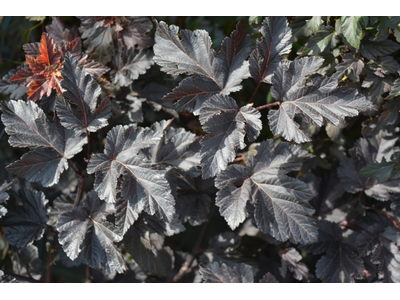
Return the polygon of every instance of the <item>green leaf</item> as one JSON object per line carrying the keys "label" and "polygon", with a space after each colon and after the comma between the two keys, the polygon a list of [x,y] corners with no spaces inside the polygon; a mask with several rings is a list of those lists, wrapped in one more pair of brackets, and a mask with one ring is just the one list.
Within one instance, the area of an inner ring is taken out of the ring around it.
{"label": "green leaf", "polygon": [[328,49],[334,48],[337,44],[339,40],[339,36],[338,35],[335,31],[333,27],[329,26],[320,26],[320,28],[317,33],[317,34],[311,37],[304,50],[303,55],[315,55],[320,53],[327,49],[330,50]]}
{"label": "green leaf", "polygon": [[42,21],[47,17],[45,16],[25,16],[27,17],[24,17],[30,21]]}
{"label": "green leaf", "polygon": [[250,16],[249,19],[249,25],[252,25],[253,23],[256,24],[260,24],[262,22],[263,18],[262,16]]}
{"label": "green leaf", "polygon": [[392,99],[392,98],[400,96],[400,79],[397,79],[395,80],[390,92],[389,96],[386,98],[391,99]]}
{"label": "green leaf", "polygon": [[396,39],[396,41],[400,43],[400,24],[398,24],[395,29],[394,31],[394,35]]}
{"label": "green leaf", "polygon": [[342,16],[341,19],[341,26],[344,37],[345,37],[349,44],[357,49],[360,47],[360,42],[361,38],[362,30],[360,22],[361,17],[359,16]]}
{"label": "green leaf", "polygon": [[377,28],[378,31],[376,35],[374,40],[376,41],[380,41],[385,40],[388,36],[388,32],[390,21],[389,17],[379,17],[380,21],[380,23],[378,27]]}
{"label": "green leaf", "polygon": [[320,25],[323,23],[322,17],[318,16],[315,16],[310,19],[312,20],[307,21],[307,25],[310,30],[314,33],[317,33],[318,30]]}
{"label": "green leaf", "polygon": [[368,164],[367,166],[361,169],[358,173],[360,175],[366,177],[371,177],[378,178],[379,182],[383,182],[389,179],[391,176],[394,166],[395,165],[391,162],[387,162],[385,158],[383,157],[381,162],[379,163]]}

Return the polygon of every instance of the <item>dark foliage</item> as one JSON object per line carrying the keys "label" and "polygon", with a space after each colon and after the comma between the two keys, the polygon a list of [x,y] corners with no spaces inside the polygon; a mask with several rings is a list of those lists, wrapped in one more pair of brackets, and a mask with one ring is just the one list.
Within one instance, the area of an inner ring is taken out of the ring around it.
{"label": "dark foliage", "polygon": [[[400,104],[399,17],[204,17],[201,22],[192,17],[56,17],[30,21],[19,17],[8,17],[1,36],[0,97],[0,282],[205,282],[228,283],[328,282],[400,282],[400,169],[399,118]],[[21,25],[18,45],[8,41]],[[28,22],[32,28],[23,29]]]}

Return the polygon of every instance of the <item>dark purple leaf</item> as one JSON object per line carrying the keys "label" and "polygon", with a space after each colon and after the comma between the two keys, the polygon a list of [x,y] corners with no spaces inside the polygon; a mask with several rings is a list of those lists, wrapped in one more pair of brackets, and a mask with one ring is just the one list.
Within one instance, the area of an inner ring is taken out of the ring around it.
{"label": "dark purple leaf", "polygon": [[4,233],[6,238],[10,244],[19,248],[23,248],[42,238],[45,230],[47,221],[48,221],[46,204],[49,202],[45,197],[44,193],[34,190],[24,188],[19,190],[18,195],[15,194],[13,198],[7,201],[6,206],[8,212],[4,217],[0,219],[0,224],[6,227]]}
{"label": "dark purple leaf", "polygon": [[271,78],[279,63],[284,57],[290,53],[292,46],[290,39],[291,39],[291,30],[288,25],[286,17],[267,17],[263,22],[260,31],[263,36],[261,40],[257,40],[257,47],[252,52],[249,60],[250,66],[250,71],[252,78],[259,82],[271,83]]}
{"label": "dark purple leaf", "polygon": [[149,147],[157,143],[163,134],[146,128],[115,126],[107,135],[107,140],[105,146],[104,154],[97,154],[91,158],[87,170],[89,174],[96,173],[94,188],[99,193],[99,197],[107,202],[112,203],[116,201],[116,190],[118,177],[123,174],[123,180],[121,184],[121,195],[124,200],[129,201],[130,208],[139,213],[144,210],[151,215],[155,214],[160,218],[167,221],[171,221],[175,211],[174,207],[175,201],[170,191],[170,186],[168,182],[165,178],[165,171],[151,169],[151,162],[147,160],[144,155],[138,155],[139,150]]}
{"label": "dark purple leaf", "polygon": [[43,111],[32,101],[27,102],[12,100],[2,104],[2,109],[3,113],[1,118],[6,127],[5,131],[10,135],[9,142],[13,147],[28,147],[33,150],[22,156],[20,160],[6,167],[10,172],[31,182],[39,182],[46,187],[51,186],[58,183],[60,175],[64,170],[68,169],[68,160],[81,151],[83,146],[86,142],[85,134],[62,128],[59,124],[49,121]]}
{"label": "dark purple leaf", "polygon": [[369,110],[373,108],[372,104],[354,89],[343,89],[337,88],[337,81],[327,77],[318,77],[311,80],[310,84],[307,84],[307,75],[315,73],[323,61],[321,58],[313,57],[306,57],[292,62],[286,61],[282,61],[273,76],[272,81],[273,86],[271,90],[272,96],[281,103],[279,110],[270,110],[268,116],[272,133],[275,135],[281,134],[286,140],[298,143],[308,142],[312,140],[300,129],[298,124],[294,120],[295,114],[300,114],[306,122],[318,127],[322,126],[324,119],[337,126],[340,121],[350,116],[357,116],[360,111]]}
{"label": "dark purple leaf", "polygon": [[254,283],[254,276],[251,269],[247,266],[243,264],[238,264],[233,267],[228,266],[225,264],[219,264],[220,263],[216,262],[205,264],[200,264],[200,269],[199,271],[205,283]]}
{"label": "dark purple leaf", "polygon": [[[286,143],[281,143],[274,147],[272,140],[267,140],[256,148],[257,156],[250,155],[246,169],[240,166],[230,166],[216,177],[216,186],[221,190],[217,195],[217,204],[233,230],[244,218],[243,206],[249,199],[255,208],[254,215],[257,226],[264,232],[270,234],[279,241],[289,240],[294,243],[309,244],[317,241],[317,228],[315,220],[311,216],[314,210],[308,202],[314,196],[305,183],[296,179],[286,176],[288,172],[298,169],[305,160],[312,156],[298,146],[292,146]],[[240,188],[243,191],[235,191]]]}
{"label": "dark purple leaf", "polygon": [[153,52],[146,50],[140,50],[130,49],[114,55],[113,61],[114,69],[111,73],[112,80],[114,84],[118,84],[121,86],[128,86],[141,75],[146,73],[146,72],[154,63],[153,58]]}
{"label": "dark purple leaf", "polygon": [[154,60],[157,64],[161,66],[161,70],[169,74],[180,74],[184,73],[195,76],[187,78],[181,82],[179,86],[166,96],[164,100],[168,102],[172,102],[177,101],[175,105],[176,109],[180,111],[187,111],[192,112],[197,115],[202,104],[216,94],[222,94],[226,95],[241,89],[240,82],[249,76],[248,69],[248,63],[243,60],[248,56],[250,49],[250,39],[247,37],[242,23],[239,23],[236,30],[232,33],[230,38],[225,38],[222,42],[221,50],[217,55],[211,47],[211,40],[207,32],[203,30],[195,30],[194,32],[187,30],[181,30],[179,39],[178,32],[179,28],[175,25],[167,26],[164,22],[160,22],[156,31],[154,51],[155,55]]}
{"label": "dark purple leaf", "polygon": [[88,193],[82,205],[73,209],[72,211],[68,211],[61,214],[57,223],[57,230],[59,233],[59,241],[67,255],[71,260],[75,260],[81,251],[84,253],[85,262],[92,268],[101,268],[109,273],[117,272],[122,273],[126,270],[125,261],[120,251],[114,243],[122,240],[122,236],[115,225],[106,220],[106,216],[114,211],[113,206],[99,199],[96,192],[92,191]]}
{"label": "dark purple leaf", "polygon": [[251,141],[255,139],[262,127],[260,119],[261,115],[256,109],[246,106],[239,109],[234,99],[224,95],[217,95],[204,103],[200,112],[201,116],[200,121],[202,122],[203,128],[208,134],[202,138],[200,142],[201,146],[201,161],[203,178],[213,177],[226,168],[228,163],[233,161],[236,155],[236,150],[245,148],[244,138],[246,131],[246,123]]}
{"label": "dark purple leaf", "polygon": [[73,129],[77,131],[81,130],[84,131],[95,132],[99,129],[108,125],[107,119],[111,116],[111,103],[107,98],[99,105],[97,105],[97,99],[101,93],[101,89],[99,85],[93,81],[91,75],[87,75],[83,67],[79,67],[77,62],[70,53],[67,53],[64,62],[64,69],[62,73],[63,78],[62,85],[66,90],[63,94],[66,100],[65,101],[62,97],[56,104],[57,113],[62,125],[66,128]]}
{"label": "dark purple leaf", "polygon": [[370,163],[381,162],[383,158],[389,161],[391,156],[395,151],[394,146],[398,139],[398,138],[382,130],[379,134],[373,137],[365,138],[361,138],[357,140],[354,147],[349,150],[352,158],[343,157],[338,170],[338,175],[342,183],[344,188],[347,192],[354,193],[364,190],[366,195],[381,201],[386,201],[391,199],[396,196],[392,193],[400,193],[400,179],[394,179],[390,178],[382,182],[377,178],[361,176],[359,172]]}

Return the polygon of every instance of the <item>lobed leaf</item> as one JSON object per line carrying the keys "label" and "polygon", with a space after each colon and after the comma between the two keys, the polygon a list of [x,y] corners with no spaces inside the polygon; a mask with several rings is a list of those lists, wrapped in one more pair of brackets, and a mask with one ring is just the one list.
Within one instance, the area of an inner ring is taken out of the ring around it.
{"label": "lobed leaf", "polygon": [[78,131],[85,131],[94,132],[108,125],[107,119],[111,116],[111,103],[107,98],[97,106],[97,99],[101,93],[101,88],[93,79],[90,75],[86,74],[84,67],[79,67],[78,62],[71,53],[67,53],[64,62],[64,69],[62,73],[64,80],[61,85],[67,90],[63,93],[64,98],[59,98],[56,104],[57,115],[60,119],[61,124],[66,128]]}
{"label": "lobed leaf", "polygon": [[247,168],[240,166],[230,166],[216,177],[216,185],[220,190],[217,194],[216,204],[232,229],[244,220],[244,206],[249,199],[254,206],[254,216],[256,224],[264,233],[268,233],[279,241],[289,240],[294,243],[314,243],[317,239],[317,229],[316,222],[311,216],[314,211],[308,202],[313,195],[306,184],[296,179],[288,177],[287,173],[300,167],[302,162],[312,157],[306,151],[301,150],[299,146],[291,146],[286,143],[281,143],[274,147],[272,140],[267,140],[256,148],[257,156],[249,155]]}
{"label": "lobed leaf", "polygon": [[151,215],[155,214],[160,218],[167,221],[171,221],[175,211],[174,207],[175,201],[170,191],[170,186],[165,177],[165,171],[151,169],[151,162],[147,160],[143,154],[138,155],[139,150],[149,147],[157,143],[162,137],[161,133],[147,128],[125,127],[119,125],[113,128],[107,135],[104,154],[95,154],[91,159],[88,165],[87,170],[89,174],[95,173],[95,180],[94,189],[99,193],[99,197],[109,203],[114,203],[116,200],[117,179],[123,174],[123,179],[121,183],[121,195],[124,200],[129,201],[129,208],[138,214],[144,210]]}
{"label": "lobed leaf", "polygon": [[372,104],[368,101],[354,89],[342,89],[337,87],[337,80],[325,77],[319,77],[313,78],[307,85],[307,76],[315,72],[322,63],[322,59],[315,57],[307,57],[291,62],[285,61],[281,62],[272,79],[273,86],[271,90],[272,96],[281,103],[279,110],[270,110],[268,114],[271,130],[274,135],[280,134],[288,141],[292,140],[297,143],[308,142],[312,140],[300,129],[298,124],[293,120],[296,114],[301,115],[306,122],[316,126],[322,126],[324,118],[334,125],[338,125],[340,121],[350,116],[356,116],[361,111],[369,110],[373,109]]}
{"label": "lobed leaf", "polygon": [[31,182],[39,182],[46,187],[51,186],[58,183],[60,175],[64,170],[68,169],[68,160],[81,151],[83,146],[86,142],[85,134],[62,128],[58,123],[50,122],[42,110],[33,101],[25,102],[21,100],[17,101],[12,100],[2,104],[2,109],[3,113],[1,119],[5,126],[6,133],[10,135],[9,142],[12,147],[28,147],[32,150],[22,156],[20,160],[7,166],[7,170],[13,174],[26,179]]}
{"label": "lobed leaf", "polygon": [[230,38],[226,38],[222,41],[221,50],[217,55],[211,47],[211,40],[207,32],[203,30],[195,30],[194,32],[187,30],[181,30],[179,39],[178,34],[179,28],[174,25],[168,26],[163,22],[159,22],[155,37],[154,54],[155,52],[154,61],[161,66],[161,70],[169,74],[180,74],[185,73],[189,75],[195,75],[185,79],[170,93],[162,99],[168,103],[175,102],[175,108],[179,111],[187,111],[192,112],[197,115],[203,103],[214,95],[219,94],[227,95],[241,89],[240,83],[243,79],[248,77],[248,64],[245,60],[250,51],[250,40],[246,35],[243,24],[239,23],[235,31],[233,31]]}
{"label": "lobed leaf", "polygon": [[290,40],[292,35],[292,32],[288,25],[286,17],[267,17],[263,22],[260,31],[263,36],[261,40],[257,40],[257,47],[252,52],[249,60],[250,66],[250,73],[252,77],[257,82],[262,82],[271,83],[271,77],[282,59],[291,52],[292,45]]}
{"label": "lobed leaf", "polygon": [[42,238],[45,230],[48,219],[46,206],[48,202],[43,192],[23,188],[18,191],[18,195],[16,195],[6,203],[7,213],[0,221],[1,225],[6,227],[4,233],[6,238],[10,244],[19,248],[23,248]]}
{"label": "lobed leaf", "polygon": [[219,264],[220,263],[216,262],[205,264],[200,264],[200,269],[199,271],[205,283],[254,283],[254,276],[251,269],[247,266],[242,264],[238,264],[233,267],[230,267],[225,264]]}
{"label": "lobed leaf", "polygon": [[122,237],[117,229],[113,224],[106,220],[106,215],[113,211],[110,205],[103,202],[99,199],[96,192],[90,191],[87,195],[82,205],[73,209],[72,211],[68,211],[61,214],[57,223],[57,230],[59,233],[59,241],[68,257],[72,260],[76,259],[82,250],[85,261],[91,268],[98,268],[100,267],[109,273],[116,271],[121,274],[126,270],[125,261],[120,251],[114,243],[122,240]]}
{"label": "lobed leaf", "polygon": [[364,190],[367,195],[381,201],[386,201],[392,199],[395,195],[392,194],[400,192],[399,185],[400,179],[388,177],[386,180],[379,179],[374,176],[372,177],[367,177],[368,171],[360,172],[367,165],[383,159],[389,159],[395,150],[393,147],[397,140],[397,138],[386,132],[381,132],[379,135],[367,138],[361,138],[356,141],[355,146],[350,150],[351,158],[343,157],[338,170],[338,175],[346,192],[355,193],[359,191]]}

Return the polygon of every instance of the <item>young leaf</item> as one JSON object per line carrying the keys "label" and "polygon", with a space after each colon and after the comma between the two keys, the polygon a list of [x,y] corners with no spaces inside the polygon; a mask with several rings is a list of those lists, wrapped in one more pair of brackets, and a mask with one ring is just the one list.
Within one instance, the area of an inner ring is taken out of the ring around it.
{"label": "young leaf", "polygon": [[39,191],[23,188],[18,191],[18,195],[15,195],[12,199],[7,201],[6,206],[8,212],[4,217],[0,219],[0,225],[6,227],[4,233],[7,240],[10,244],[19,248],[23,248],[42,238],[45,230],[47,221],[48,221],[46,204],[49,202],[45,197],[44,193]]}
{"label": "young leaf", "polygon": [[111,116],[111,103],[107,98],[99,105],[97,105],[97,99],[101,93],[101,89],[99,85],[93,81],[92,77],[86,73],[84,67],[79,67],[77,62],[71,53],[67,53],[63,64],[64,68],[62,75],[64,79],[61,86],[66,90],[63,94],[66,100],[60,98],[56,103],[57,114],[60,119],[61,124],[66,128],[78,131],[85,131],[94,132],[108,125],[107,119]]}
{"label": "young leaf", "polygon": [[57,46],[53,40],[47,33],[43,33],[41,39],[39,50],[39,53],[36,57],[26,54],[26,60],[29,67],[22,67],[13,77],[9,79],[10,82],[14,82],[28,86],[30,87],[27,92],[30,100],[36,101],[40,99],[45,95],[50,97],[53,87],[60,94],[63,92],[60,83],[62,79],[60,72],[62,67],[61,65],[62,55],[61,49]]}
{"label": "young leaf", "polygon": [[286,17],[267,17],[263,22],[260,31],[263,36],[261,40],[257,40],[257,47],[252,52],[249,60],[250,66],[250,73],[252,77],[257,82],[262,82],[271,83],[271,78],[279,63],[284,57],[290,53],[292,46],[290,39],[291,39],[291,30],[288,25]]}
{"label": "young leaf", "polygon": [[187,30],[181,30],[180,34],[181,38],[178,37],[178,27],[174,25],[168,26],[163,22],[159,22],[155,37],[154,54],[155,52],[154,61],[161,66],[161,70],[169,74],[180,74],[185,73],[189,75],[194,75],[183,80],[178,87],[164,97],[163,101],[170,102],[176,101],[175,108],[179,111],[188,111],[198,115],[202,103],[209,99],[214,95],[219,94],[227,95],[241,89],[241,81],[249,76],[248,71],[248,62],[244,61],[250,51],[250,40],[246,35],[243,24],[239,23],[236,30],[232,33],[230,38],[225,38],[222,43],[220,52],[216,55],[214,50],[211,47],[211,40],[207,32],[203,30],[195,30],[194,32]]}
{"label": "young leaf", "polygon": [[292,146],[287,143],[281,143],[274,147],[272,140],[267,140],[256,148],[257,156],[249,155],[247,168],[235,165],[230,166],[216,177],[216,185],[220,190],[217,195],[216,203],[220,208],[221,213],[233,230],[244,218],[244,205],[249,199],[255,208],[254,217],[257,225],[264,233],[268,233],[279,241],[289,240],[294,243],[314,243],[317,239],[317,228],[315,220],[311,216],[314,210],[308,202],[313,196],[307,185],[301,181],[287,176],[288,172],[298,169],[305,160],[312,156],[298,146]]}
{"label": "young leaf", "polygon": [[204,264],[200,264],[200,269],[199,271],[205,283],[254,283],[254,276],[251,269],[247,266],[243,264],[237,264],[232,267],[230,267],[223,263],[213,262],[213,263]]}
{"label": "young leaf", "polygon": [[99,199],[96,192],[90,191],[87,196],[82,205],[73,209],[72,211],[68,211],[61,214],[57,223],[57,230],[59,233],[59,241],[67,255],[71,260],[75,260],[82,250],[84,254],[85,262],[92,268],[98,268],[100,267],[109,273],[116,271],[122,274],[126,269],[125,262],[121,253],[114,243],[122,240],[122,236],[114,225],[106,220],[106,216],[113,211],[111,205],[104,202]]}
{"label": "young leaf", "polygon": [[25,102],[21,100],[17,101],[12,100],[2,103],[2,109],[3,113],[1,119],[5,126],[6,133],[10,135],[9,142],[12,147],[28,147],[32,150],[22,156],[20,160],[13,163],[7,166],[7,170],[13,174],[22,178],[26,178],[29,182],[39,182],[46,187],[51,186],[58,183],[60,175],[64,170],[68,169],[68,160],[81,151],[83,146],[86,142],[85,134],[62,128],[59,124],[49,121],[43,111],[32,101]]}
{"label": "young leaf", "polygon": [[326,77],[316,77],[311,80],[311,84],[307,84],[307,75],[315,73],[323,61],[321,58],[311,57],[306,57],[292,62],[282,61],[278,67],[272,78],[273,86],[271,90],[272,96],[281,103],[279,110],[270,110],[268,116],[272,133],[275,135],[281,134],[288,142],[292,140],[297,143],[308,142],[312,140],[300,129],[298,124],[293,120],[296,114],[302,115],[305,121],[315,126],[322,126],[324,118],[334,125],[338,125],[340,120],[344,120],[347,116],[356,116],[360,111],[364,111],[373,108],[372,104],[354,89],[342,89],[337,87],[337,80]]}
{"label": "young leaf", "polygon": [[155,214],[160,218],[167,221],[171,221],[175,211],[174,207],[175,201],[171,194],[169,184],[165,177],[165,171],[151,169],[151,162],[147,160],[144,155],[138,155],[139,150],[153,145],[159,141],[161,137],[161,133],[145,128],[115,126],[107,135],[104,154],[97,154],[91,158],[87,168],[89,174],[95,173],[95,180],[94,189],[99,193],[99,197],[107,202],[112,203],[116,201],[116,193],[117,181],[121,174],[124,176],[121,185],[121,195],[124,200],[129,201],[129,209],[139,214],[144,210],[151,215]]}

